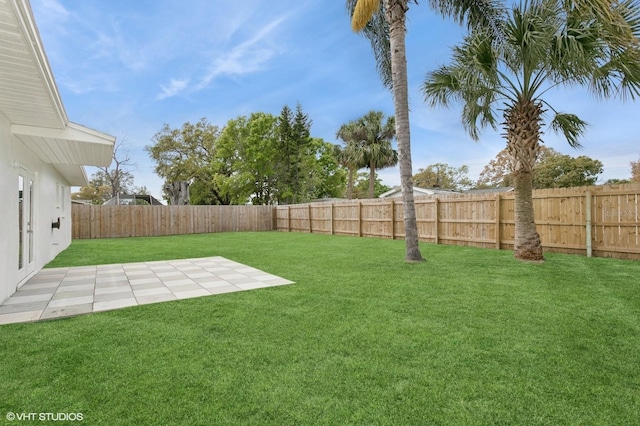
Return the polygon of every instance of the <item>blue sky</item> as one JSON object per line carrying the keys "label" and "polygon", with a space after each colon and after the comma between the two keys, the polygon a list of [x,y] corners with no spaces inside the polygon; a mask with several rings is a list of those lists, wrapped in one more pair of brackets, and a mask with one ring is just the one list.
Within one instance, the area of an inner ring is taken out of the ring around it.
{"label": "blue sky", "polygon": [[[343,1],[291,0],[246,0],[238,3],[224,0],[30,0],[47,55],[70,120],[115,135],[137,165],[132,170],[136,186],[146,186],[154,196],[160,196],[162,180],[153,173],[154,164],[144,149],[165,123],[175,128],[203,117],[222,128],[229,119],[259,111],[278,115],[285,104],[293,108],[299,102],[312,120],[312,135],[338,144],[335,134],[340,125],[374,109],[393,115],[391,93],[382,87],[368,41],[351,31]],[[473,142],[460,125],[458,108],[431,108],[424,103],[420,88],[426,73],[449,61],[451,47],[461,39],[463,30],[433,13],[424,3],[409,10],[407,45],[413,172],[438,162],[456,166],[469,165],[471,179],[476,180],[483,167],[506,145],[499,131],[483,130],[480,142]],[[639,159],[640,104],[615,100],[599,101],[581,89],[565,89],[547,97],[557,110],[575,113],[591,125],[582,141],[583,149],[575,150],[548,129],[544,138],[546,145],[571,156],[586,155],[604,162],[604,172],[600,180],[631,177],[629,162]],[[398,168],[379,171],[384,184],[399,185]]]}

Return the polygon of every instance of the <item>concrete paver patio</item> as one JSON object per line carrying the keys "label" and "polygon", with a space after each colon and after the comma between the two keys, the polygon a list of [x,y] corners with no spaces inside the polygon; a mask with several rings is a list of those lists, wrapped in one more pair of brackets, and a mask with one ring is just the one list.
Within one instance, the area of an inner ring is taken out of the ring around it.
{"label": "concrete paver patio", "polygon": [[32,278],[0,306],[0,324],[27,322],[65,317],[138,305],[233,292],[289,284],[293,282],[222,257],[203,258],[123,264],[44,269]]}

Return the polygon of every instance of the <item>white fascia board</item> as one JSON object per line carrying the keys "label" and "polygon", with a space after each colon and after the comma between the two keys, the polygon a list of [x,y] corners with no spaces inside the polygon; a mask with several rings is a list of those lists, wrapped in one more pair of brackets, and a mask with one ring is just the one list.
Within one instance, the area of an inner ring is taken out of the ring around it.
{"label": "white fascia board", "polygon": [[55,167],[58,171],[67,181],[70,186],[84,186],[88,185],[88,178],[86,173],[86,169],[80,165],[62,165],[54,164],[53,167]]}
{"label": "white fascia board", "polygon": [[65,129],[55,129],[42,127],[11,124],[11,133],[22,141],[45,163],[57,165],[77,165],[108,166],[112,161],[116,137],[70,122]]}
{"label": "white fascia board", "polygon": [[65,129],[56,129],[16,124],[12,124],[11,129],[11,133],[15,135],[19,135],[39,137],[47,139],[58,139],[84,142],[88,143],[114,146],[116,137],[73,123],[69,122]]}

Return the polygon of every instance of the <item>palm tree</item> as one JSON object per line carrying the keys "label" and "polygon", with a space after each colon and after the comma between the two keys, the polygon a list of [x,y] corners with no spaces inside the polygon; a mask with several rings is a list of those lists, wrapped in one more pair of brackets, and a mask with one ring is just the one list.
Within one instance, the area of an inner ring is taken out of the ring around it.
{"label": "palm tree", "polygon": [[378,65],[385,85],[392,87],[395,114],[397,127],[396,132],[398,147],[404,218],[406,254],[405,259],[412,262],[418,262],[424,260],[419,249],[418,232],[413,194],[412,167],[410,147],[410,138],[405,39],[406,28],[405,23],[408,6],[408,0],[384,0],[385,11],[381,11],[379,0],[347,0],[348,9],[353,10],[352,27],[355,31],[361,31],[371,22],[368,29],[365,33],[372,42]]}
{"label": "palm tree", "polygon": [[[396,134],[398,147],[405,233],[406,254],[405,259],[411,262],[424,260],[418,247],[418,234],[413,193],[412,169],[408,98],[408,84],[406,62],[405,35],[406,31],[405,23],[410,1],[417,4],[416,0],[374,0],[346,0],[347,8],[352,17],[352,28],[357,32],[361,31],[370,40],[380,75],[385,86],[392,89],[396,122]],[[429,3],[441,14],[452,17],[459,22],[466,20],[471,25],[485,25],[491,27],[496,15],[495,0],[433,0]]]}
{"label": "palm tree", "polygon": [[601,98],[616,96],[633,98],[640,94],[640,9],[637,0],[624,0],[620,3],[610,3],[611,9],[605,14],[601,9],[551,0],[526,0],[509,11],[504,11],[499,28],[500,37],[480,27],[473,29],[460,45],[454,48],[452,62],[427,75],[423,88],[426,99],[433,105],[447,105],[452,101],[459,101],[463,104],[462,123],[473,139],[478,140],[478,125],[497,127],[496,104],[504,105],[502,122],[516,193],[515,217],[516,225],[514,252],[517,259],[543,260],[542,247],[535,227],[532,197],[533,168],[541,149],[542,124],[545,120],[545,112],[552,111],[550,127],[563,135],[571,146],[579,147],[578,139],[588,125],[575,115],[557,111],[542,97],[550,90],[559,86],[582,85]]}
{"label": "palm tree", "polygon": [[337,133],[338,138],[349,142],[351,151],[360,165],[369,168],[369,198],[374,198],[374,193],[376,170],[382,168],[395,166],[398,162],[398,155],[396,151],[392,149],[391,142],[395,134],[395,121],[393,117],[389,117],[383,125],[384,113],[380,111],[371,111],[359,119],[348,123],[342,126]]}
{"label": "palm tree", "polygon": [[[333,154],[339,164],[348,170],[347,198],[350,200],[353,198],[354,176],[357,170],[367,165],[363,163],[362,156],[358,154],[356,144],[346,140],[344,148],[339,145],[334,145],[334,149]],[[342,138],[339,134],[338,138]]]}

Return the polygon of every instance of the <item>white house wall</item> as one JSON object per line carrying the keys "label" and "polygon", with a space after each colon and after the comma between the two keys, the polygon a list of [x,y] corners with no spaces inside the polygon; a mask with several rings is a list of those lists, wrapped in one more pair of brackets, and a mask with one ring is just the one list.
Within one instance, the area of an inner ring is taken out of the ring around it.
{"label": "white house wall", "polygon": [[[30,172],[34,179],[33,221],[34,239],[33,243],[35,271],[38,271],[71,243],[71,215],[70,186],[64,177],[52,166],[43,162],[11,134],[9,120],[0,111],[0,175],[0,199],[2,203],[0,210],[0,229],[2,233],[0,240],[0,303],[7,299],[25,280],[20,281],[18,267],[18,250],[19,244],[18,221],[18,177],[23,169]],[[51,224],[60,217],[61,224],[60,229],[53,229]]]}

